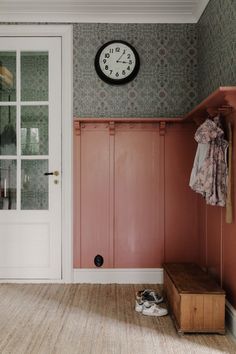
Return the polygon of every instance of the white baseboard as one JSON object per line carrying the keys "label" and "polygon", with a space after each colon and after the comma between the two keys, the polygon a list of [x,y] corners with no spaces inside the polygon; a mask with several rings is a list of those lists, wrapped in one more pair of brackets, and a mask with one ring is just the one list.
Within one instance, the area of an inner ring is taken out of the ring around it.
{"label": "white baseboard", "polygon": [[138,269],[134,269],[74,269],[74,283],[90,283],[109,284],[113,283],[124,284],[163,284],[163,268],[146,268]]}
{"label": "white baseboard", "polygon": [[236,337],[236,311],[232,305],[226,300],[226,325],[229,331]]}

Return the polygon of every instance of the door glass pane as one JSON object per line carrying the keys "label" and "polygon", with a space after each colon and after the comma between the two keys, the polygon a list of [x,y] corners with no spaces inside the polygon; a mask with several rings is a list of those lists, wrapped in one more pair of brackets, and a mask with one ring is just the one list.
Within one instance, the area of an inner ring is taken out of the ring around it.
{"label": "door glass pane", "polygon": [[0,52],[0,100],[1,102],[6,101],[16,101],[16,52]]}
{"label": "door glass pane", "polygon": [[28,210],[43,210],[48,209],[48,177],[43,174],[48,171],[48,160],[22,160],[21,165],[21,209]]}
{"label": "door glass pane", "polygon": [[22,106],[21,111],[21,153],[24,155],[48,155],[48,106]]}
{"label": "door glass pane", "polygon": [[14,106],[1,106],[0,109],[0,155],[16,155],[16,107]]}
{"label": "door glass pane", "polygon": [[21,52],[21,101],[48,101],[48,52]]}
{"label": "door glass pane", "polygon": [[0,208],[1,210],[5,209],[7,210],[12,209],[16,209],[16,160],[0,160],[0,191],[1,189],[0,198]]}

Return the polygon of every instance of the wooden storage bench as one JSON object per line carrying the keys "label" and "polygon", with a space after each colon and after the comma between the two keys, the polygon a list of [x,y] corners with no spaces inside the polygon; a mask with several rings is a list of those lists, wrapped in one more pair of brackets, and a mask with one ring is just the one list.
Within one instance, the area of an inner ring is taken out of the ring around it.
{"label": "wooden storage bench", "polygon": [[190,332],[213,332],[223,334],[225,333],[225,293],[211,277],[199,267],[197,265],[190,263],[170,263],[168,264],[164,264],[164,292],[167,299],[168,306],[174,320],[177,329],[179,333]]}

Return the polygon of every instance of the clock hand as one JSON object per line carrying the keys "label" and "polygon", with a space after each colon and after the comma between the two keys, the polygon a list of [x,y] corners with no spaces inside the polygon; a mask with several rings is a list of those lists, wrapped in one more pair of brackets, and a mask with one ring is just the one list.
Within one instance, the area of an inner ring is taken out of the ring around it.
{"label": "clock hand", "polygon": [[123,61],[117,61],[117,63],[122,63],[129,64],[129,62]]}
{"label": "clock hand", "polygon": [[120,62],[120,60],[124,54],[125,53],[122,53],[118,60],[115,62]]}

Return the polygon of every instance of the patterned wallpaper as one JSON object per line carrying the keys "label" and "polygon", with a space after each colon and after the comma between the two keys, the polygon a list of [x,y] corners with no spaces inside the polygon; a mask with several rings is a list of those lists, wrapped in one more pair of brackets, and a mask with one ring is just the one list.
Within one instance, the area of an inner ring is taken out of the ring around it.
{"label": "patterned wallpaper", "polygon": [[[207,96],[221,85],[236,85],[236,0],[211,0],[197,24],[103,24],[81,23],[73,24],[74,48],[74,62],[73,66],[74,82],[74,116],[89,117],[173,117],[182,115],[189,111],[200,101]],[[102,81],[97,75],[94,68],[94,57],[102,44],[113,39],[120,39],[130,42],[137,50],[140,56],[141,66],[137,77],[130,83],[120,86],[111,86]]]}
{"label": "patterned wallpaper", "polygon": [[211,0],[209,3],[197,25],[199,37],[198,46],[198,60],[199,82],[199,101],[208,96],[212,92],[220,86],[227,86],[236,85],[236,0]]}
{"label": "patterned wallpaper", "polygon": [[[74,115],[82,117],[174,117],[184,114],[193,108],[197,101],[197,30],[196,25],[188,24],[74,24]],[[102,44],[113,39],[120,39],[131,43],[138,51],[141,63],[140,71],[134,81],[122,86],[111,86],[102,81],[97,75],[94,68],[94,57]]]}

